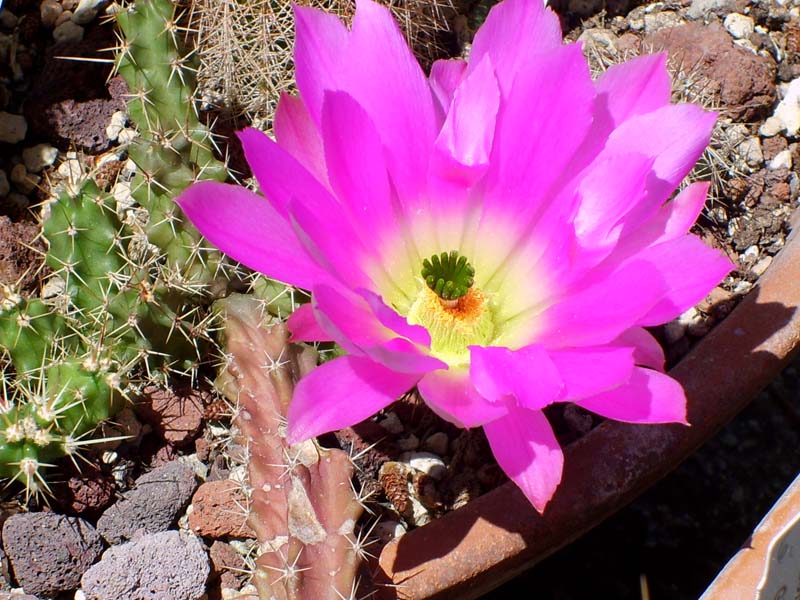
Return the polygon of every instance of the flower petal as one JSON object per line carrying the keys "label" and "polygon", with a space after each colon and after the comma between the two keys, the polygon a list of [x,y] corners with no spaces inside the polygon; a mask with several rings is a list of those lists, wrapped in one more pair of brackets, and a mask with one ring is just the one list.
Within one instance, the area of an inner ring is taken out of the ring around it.
{"label": "flower petal", "polygon": [[637,367],[628,383],[612,390],[592,397],[576,400],[576,404],[590,411],[614,420],[635,423],[679,423],[688,424],[686,420],[686,399],[684,391],[678,382],[667,375],[653,370]]}
{"label": "flower petal", "polygon": [[353,356],[342,356],[321,365],[300,380],[295,390],[288,413],[287,442],[293,444],[358,423],[387,406],[414,386],[419,376],[395,372],[366,358]]}
{"label": "flower petal", "polygon": [[[523,71],[523,65],[529,64],[536,55],[561,46],[562,42],[562,32],[558,17],[541,2],[526,0],[506,0],[493,6],[484,23],[476,33],[470,52],[470,71],[474,69],[487,54],[497,68],[497,75],[503,96],[508,97],[515,77]],[[538,123],[535,119],[529,122]]]}
{"label": "flower petal", "polygon": [[543,512],[561,480],[564,460],[562,451],[547,419],[541,411],[512,408],[507,416],[484,425],[484,431],[498,464],[503,470],[519,487],[538,512]]}
{"label": "flower petal", "polygon": [[303,101],[298,97],[282,93],[276,109],[273,128],[279,145],[285,149],[322,183],[327,185],[327,176],[323,146],[319,130],[310,115]]}
{"label": "flower petal", "polygon": [[288,328],[291,333],[291,340],[294,342],[310,342],[331,341],[331,336],[321,329],[314,316],[313,308],[311,304],[303,304],[293,311],[287,321]]}
{"label": "flower petal", "polygon": [[636,365],[648,367],[660,371],[664,371],[665,365],[665,357],[663,349],[660,343],[645,329],[639,327],[635,327],[627,330],[617,337],[610,345],[615,346],[633,348],[633,357]]}
{"label": "flower petal", "polygon": [[598,93],[599,115],[608,117],[608,127],[606,133],[632,116],[647,113],[669,104],[671,95],[671,82],[666,66],[667,54],[663,53],[640,56],[620,64],[613,65],[596,80],[596,88]]}
{"label": "flower petal", "polygon": [[437,100],[442,114],[446,114],[449,109],[455,91],[463,79],[467,68],[467,64],[464,60],[458,59],[441,59],[434,62],[431,68],[430,77],[430,84],[435,97]]}
{"label": "flower petal", "polygon": [[378,132],[364,109],[348,93],[326,91],[322,115],[322,127],[325,155],[331,185],[343,209],[347,210],[358,231],[370,236],[384,237],[386,229],[397,229],[397,217],[394,212],[383,148]]}
{"label": "flower petal", "polygon": [[549,351],[550,357],[564,383],[564,388],[559,401],[569,401],[601,393],[627,383],[632,375],[634,367],[634,355],[633,348],[617,347],[584,347]]}
{"label": "flower petal", "polygon": [[583,346],[609,343],[626,330],[633,326],[663,297],[666,290],[665,282],[659,271],[646,261],[632,261],[615,272],[609,274],[592,285],[567,294],[537,317],[539,330],[536,334],[536,341],[548,347]]}
{"label": "flower petal", "polygon": [[444,124],[436,141],[436,148],[445,155],[451,157],[461,164],[469,167],[488,163],[494,135],[495,122],[500,100],[498,85],[489,56],[485,56],[481,62],[455,90]]}
{"label": "flower petal", "polygon": [[[689,104],[668,105],[646,114],[634,116],[624,122],[610,134],[604,150],[610,153],[635,152],[654,157],[653,171],[657,179],[651,182],[649,186],[651,197],[659,201],[663,202],[693,167],[708,144],[717,114],[705,112],[701,107]],[[650,206],[658,206],[654,202]]]}
{"label": "flower petal", "polygon": [[518,406],[530,409],[541,409],[550,404],[558,397],[564,386],[559,370],[545,350],[541,346],[533,345],[513,351],[504,347],[492,347],[470,346],[470,378],[479,394],[490,401],[500,403],[510,400],[515,401]]}
{"label": "flower petal", "polygon": [[[700,301],[733,269],[733,265],[729,259],[719,251],[709,247],[699,237],[689,234],[648,248],[637,254],[637,260],[645,260],[656,267],[666,282],[666,292],[659,301],[638,321],[639,325],[647,326],[660,324],[675,318]],[[691,262],[691,269],[686,268],[687,262]]]}
{"label": "flower petal", "polygon": [[418,389],[422,397],[432,410],[444,419],[462,427],[468,428],[483,425],[508,413],[508,407],[503,403],[497,404],[488,401],[477,392],[467,371],[463,369],[450,368],[449,370],[438,370],[426,374],[418,383]]}
{"label": "flower petal", "polygon": [[[423,373],[437,369],[446,368],[446,364],[428,354],[428,349],[403,337],[401,333],[390,329],[380,322],[365,299],[342,288],[336,289],[331,286],[318,286],[312,290],[312,303],[316,320],[322,330],[349,352],[355,354],[367,354],[373,359],[396,371],[407,373]],[[418,335],[415,327],[402,322],[403,331],[410,331],[414,336]],[[399,320],[395,320],[393,324],[400,324]]]}
{"label": "flower petal", "polygon": [[235,260],[274,279],[303,288],[310,289],[314,283],[329,281],[330,277],[312,258],[298,239],[287,222],[275,211],[266,199],[242,187],[214,182],[203,181],[192,185],[176,199],[185,214],[205,237],[223,252]]}

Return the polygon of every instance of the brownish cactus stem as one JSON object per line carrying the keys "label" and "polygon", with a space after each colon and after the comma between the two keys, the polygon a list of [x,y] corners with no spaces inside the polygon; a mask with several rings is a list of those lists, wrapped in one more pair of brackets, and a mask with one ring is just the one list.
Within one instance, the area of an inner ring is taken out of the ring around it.
{"label": "brownish cactus stem", "polygon": [[224,315],[224,346],[230,361],[217,380],[218,390],[240,405],[236,422],[249,443],[250,511],[249,522],[258,538],[264,553],[257,559],[255,580],[261,599],[298,600],[339,600],[352,597],[359,560],[355,547],[354,527],[363,510],[351,485],[353,466],[345,452],[322,448],[313,440],[289,447],[285,439],[286,416],[296,381],[316,366],[316,353],[311,349],[288,344],[288,331],[283,323],[265,325],[261,302],[247,296],[233,295],[219,302]]}

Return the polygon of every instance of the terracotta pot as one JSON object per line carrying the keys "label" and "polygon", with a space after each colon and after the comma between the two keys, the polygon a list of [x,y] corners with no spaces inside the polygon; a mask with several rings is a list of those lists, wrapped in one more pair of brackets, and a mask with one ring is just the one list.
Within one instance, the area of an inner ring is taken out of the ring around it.
{"label": "terracotta pot", "polygon": [[[762,591],[762,597],[766,600],[777,598],[797,598],[797,566],[800,558],[796,544],[798,537],[800,506],[800,476],[797,477],[757,527],[749,539],[704,593],[700,600],[726,600],[734,598],[755,599],[758,591]],[[787,535],[788,528],[793,528],[792,533]]]}
{"label": "terracotta pot", "polygon": [[789,361],[800,340],[800,315],[796,310],[800,303],[800,241],[794,233],[758,283],[733,312],[669,372],[686,388],[690,427],[638,425],[607,421],[566,449],[564,478],[554,498],[542,517],[536,513],[513,483],[507,483],[461,508],[386,545],[379,556],[379,578],[383,584],[376,597],[382,599],[451,598],[461,600],[476,598],[508,580],[575,539],[629,502],[674,468],[735,416]]}

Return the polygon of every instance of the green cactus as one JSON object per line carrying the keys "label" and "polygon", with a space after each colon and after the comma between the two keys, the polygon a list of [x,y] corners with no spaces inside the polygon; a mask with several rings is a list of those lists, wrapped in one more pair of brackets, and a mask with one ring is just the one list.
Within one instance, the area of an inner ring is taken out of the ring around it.
{"label": "green cactus", "polygon": [[43,235],[48,247],[45,259],[63,290],[52,299],[23,299],[11,289],[0,290],[0,344],[6,359],[0,375],[4,399],[0,408],[0,478],[20,480],[31,495],[48,489],[41,469],[66,456],[72,457],[87,443],[99,423],[110,417],[123,405],[126,394],[138,385],[176,373],[193,377],[210,341],[208,303],[215,293],[227,286],[227,276],[234,267],[216,250],[205,247],[201,236],[184,218],[172,199],[196,179],[226,179],[226,166],[213,156],[210,131],[198,120],[194,106],[195,77],[192,53],[184,50],[173,4],[168,0],[141,0],[133,10],[123,10],[116,16],[121,34],[115,67],[126,80],[131,93],[127,109],[140,134],[128,151],[138,170],[130,186],[135,206],[121,210],[113,198],[88,179],[73,195],[63,194],[49,206],[49,215],[43,220]]}

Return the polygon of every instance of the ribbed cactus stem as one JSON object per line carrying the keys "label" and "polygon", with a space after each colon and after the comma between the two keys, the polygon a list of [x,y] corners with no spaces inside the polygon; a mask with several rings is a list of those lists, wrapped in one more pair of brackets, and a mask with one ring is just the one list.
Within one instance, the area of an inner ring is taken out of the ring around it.
{"label": "ribbed cactus stem", "polygon": [[235,294],[217,303],[224,316],[224,346],[230,362],[218,377],[217,387],[228,398],[239,403],[238,425],[249,441],[251,501],[250,523],[264,551],[257,561],[255,581],[262,600],[339,600],[352,597],[359,560],[354,529],[362,510],[351,484],[353,466],[347,455],[339,450],[321,448],[314,440],[291,446],[285,440],[286,416],[296,381],[316,366],[315,351],[289,344],[285,324],[264,325],[262,303],[251,297]]}

